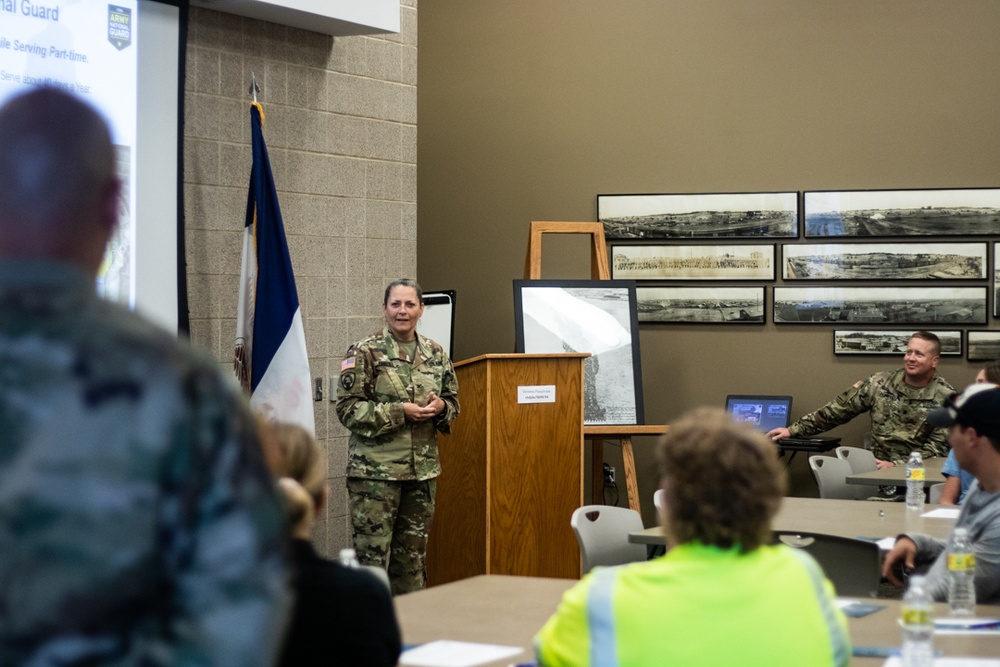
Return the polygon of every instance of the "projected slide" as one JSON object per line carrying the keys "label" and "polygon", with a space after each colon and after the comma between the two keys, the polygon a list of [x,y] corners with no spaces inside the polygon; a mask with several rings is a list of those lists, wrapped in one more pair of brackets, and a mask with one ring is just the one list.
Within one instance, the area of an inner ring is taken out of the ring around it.
{"label": "projected slide", "polygon": [[123,183],[118,233],[109,244],[98,282],[98,290],[107,298],[131,306],[135,305],[135,218],[137,42],[137,21],[136,0],[111,3],[94,0],[0,0],[0,104],[18,91],[35,86],[57,86],[78,95],[102,110],[112,127],[112,139],[118,151],[118,171]]}

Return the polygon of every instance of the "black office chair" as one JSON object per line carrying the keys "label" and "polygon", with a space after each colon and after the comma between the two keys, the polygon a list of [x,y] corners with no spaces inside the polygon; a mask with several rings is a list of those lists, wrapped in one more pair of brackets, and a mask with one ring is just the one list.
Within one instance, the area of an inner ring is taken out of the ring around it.
{"label": "black office chair", "polygon": [[774,543],[782,543],[793,548],[802,549],[816,560],[832,583],[838,596],[857,597],[877,597],[881,578],[881,565],[879,548],[876,543],[868,541],[821,534],[790,531],[774,531]]}

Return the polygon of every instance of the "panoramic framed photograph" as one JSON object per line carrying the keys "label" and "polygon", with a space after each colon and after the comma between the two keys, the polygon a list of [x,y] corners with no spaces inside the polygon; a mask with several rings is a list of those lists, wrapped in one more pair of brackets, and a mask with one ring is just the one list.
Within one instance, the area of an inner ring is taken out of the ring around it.
{"label": "panoramic framed photograph", "polygon": [[724,324],[763,324],[765,308],[765,287],[636,287],[639,322],[669,323]]}
{"label": "panoramic framed photograph", "polygon": [[774,280],[775,272],[775,248],[773,244],[761,245],[612,245],[612,279],[653,280],[717,280],[721,281]]}
{"label": "panoramic framed photograph", "polygon": [[773,299],[774,323],[877,324],[986,324],[987,308],[986,287],[795,287],[775,286]]}
{"label": "panoramic framed photograph", "polygon": [[968,339],[967,343],[968,355],[967,357],[969,361],[992,361],[1000,358],[1000,331],[970,331],[967,332]]}
{"label": "panoramic framed photograph", "polygon": [[995,235],[1000,233],[1000,188],[831,191],[804,192],[804,225],[806,237],[933,236],[964,236]]}
{"label": "panoramic framed photograph", "polygon": [[584,425],[635,425],[644,423],[635,282],[631,281],[514,280],[514,296],[516,351],[520,353],[548,353],[589,352],[592,356],[584,361]]}
{"label": "panoramic framed photograph", "polygon": [[987,244],[983,242],[971,243],[853,243],[782,244],[782,279],[787,280],[899,280],[920,279],[983,280],[987,278]]}
{"label": "panoramic framed photograph", "polygon": [[753,193],[685,194],[602,194],[597,197],[598,220],[603,223],[606,239],[706,239],[732,237],[747,237],[798,238],[798,192],[758,192]]}
{"label": "panoramic framed photograph", "polygon": [[[834,353],[838,355],[900,355],[904,353],[908,342],[916,330],[870,330],[845,329],[833,331]],[[941,356],[959,356],[963,355],[961,330],[930,330],[941,340]]]}

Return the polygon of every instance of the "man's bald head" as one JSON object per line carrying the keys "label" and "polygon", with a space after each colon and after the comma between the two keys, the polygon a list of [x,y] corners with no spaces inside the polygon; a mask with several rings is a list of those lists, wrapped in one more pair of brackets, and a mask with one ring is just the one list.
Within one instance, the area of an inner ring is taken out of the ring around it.
{"label": "man's bald head", "polygon": [[49,258],[70,261],[95,271],[116,222],[118,184],[115,175],[115,154],[106,123],[94,109],[74,96],[52,88],[41,88],[16,96],[0,108],[0,255]]}

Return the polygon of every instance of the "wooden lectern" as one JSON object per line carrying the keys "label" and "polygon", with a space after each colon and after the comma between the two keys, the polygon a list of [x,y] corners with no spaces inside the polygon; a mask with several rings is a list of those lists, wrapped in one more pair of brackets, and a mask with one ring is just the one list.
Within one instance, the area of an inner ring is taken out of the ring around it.
{"label": "wooden lectern", "polygon": [[[428,583],[433,586],[481,574],[498,574],[577,578],[581,575],[579,548],[569,523],[572,512],[583,503],[583,369],[585,354],[490,354],[455,364],[460,390],[461,413],[448,436],[439,436],[439,455],[443,471],[437,482],[436,510],[430,532],[427,555]],[[554,402],[523,402],[525,394],[534,390],[545,398],[554,391]]]}

